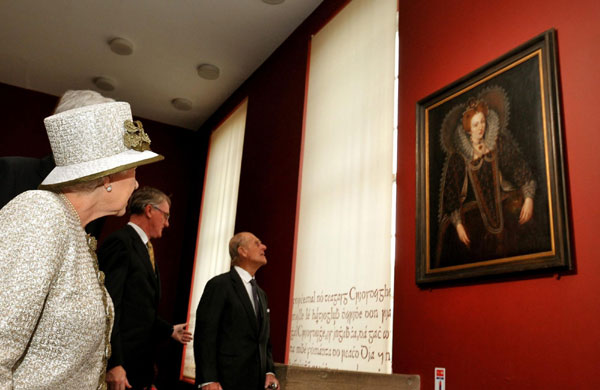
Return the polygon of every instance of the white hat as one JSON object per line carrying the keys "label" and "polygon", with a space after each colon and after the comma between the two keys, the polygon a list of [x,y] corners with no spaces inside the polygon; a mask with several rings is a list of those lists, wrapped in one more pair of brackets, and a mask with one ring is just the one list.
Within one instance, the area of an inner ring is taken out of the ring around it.
{"label": "white hat", "polygon": [[133,122],[129,104],[125,102],[112,102],[87,106],[73,109],[48,117],[44,121],[54,158],[56,166],[38,187],[42,189],[50,189],[92,180],[114,173],[157,161],[165,158],[149,150],[150,139],[143,129],[141,122],[137,121]]}

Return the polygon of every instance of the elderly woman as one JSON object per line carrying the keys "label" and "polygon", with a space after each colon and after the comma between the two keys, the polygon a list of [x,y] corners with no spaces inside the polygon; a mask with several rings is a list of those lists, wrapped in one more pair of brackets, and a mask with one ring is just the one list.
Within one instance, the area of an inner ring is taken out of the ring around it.
{"label": "elderly woman", "polygon": [[[448,133],[442,136],[442,143],[448,155],[443,172],[440,202],[440,231],[435,266],[444,267],[514,256],[530,251],[535,244],[534,229],[529,222],[533,215],[533,202],[537,182],[506,127],[508,120],[508,102],[502,88],[486,89],[482,94],[495,103],[492,110],[484,98],[470,99],[466,104],[455,109],[454,118],[459,123],[448,123],[449,114],[441,129],[447,125]],[[461,115],[457,115],[458,109],[463,110]]]}
{"label": "elderly woman", "polygon": [[[110,350],[109,341],[113,318],[113,307],[103,283],[104,275],[98,270],[94,238],[85,234],[84,227],[89,222],[105,215],[123,215],[130,195],[138,185],[135,176],[135,167],[163,159],[148,149],[150,141],[139,121],[133,122],[129,104],[122,102],[110,102],[69,109],[44,120],[57,167],[40,184],[41,190],[27,191],[17,196],[0,211],[0,370],[0,389],[105,389],[105,369]],[[65,105],[72,106],[91,103],[77,103],[78,93],[74,92],[70,98],[76,101]]]}

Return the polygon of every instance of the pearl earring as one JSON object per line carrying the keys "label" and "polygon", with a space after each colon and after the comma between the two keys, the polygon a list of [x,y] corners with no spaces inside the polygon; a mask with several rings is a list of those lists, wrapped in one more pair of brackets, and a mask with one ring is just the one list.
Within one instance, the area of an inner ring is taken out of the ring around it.
{"label": "pearl earring", "polygon": [[111,185],[107,185],[109,186],[105,188],[107,192],[111,192],[112,190],[112,186]]}

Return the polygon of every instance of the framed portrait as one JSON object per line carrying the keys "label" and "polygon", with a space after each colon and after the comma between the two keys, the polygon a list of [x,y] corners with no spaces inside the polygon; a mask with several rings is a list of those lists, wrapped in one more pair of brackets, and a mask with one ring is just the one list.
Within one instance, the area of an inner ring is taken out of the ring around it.
{"label": "framed portrait", "polygon": [[499,58],[417,102],[417,198],[416,281],[418,285],[540,270],[571,269],[569,226],[563,156],[555,29],[551,29],[532,39]]}

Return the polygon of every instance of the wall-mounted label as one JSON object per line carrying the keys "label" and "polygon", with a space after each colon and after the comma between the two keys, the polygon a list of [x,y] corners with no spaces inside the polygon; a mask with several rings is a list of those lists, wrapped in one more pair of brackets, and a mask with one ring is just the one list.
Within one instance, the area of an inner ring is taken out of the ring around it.
{"label": "wall-mounted label", "polygon": [[444,368],[436,368],[434,369],[435,381],[435,385],[434,390],[444,390],[446,389],[445,385],[446,375],[446,369]]}

